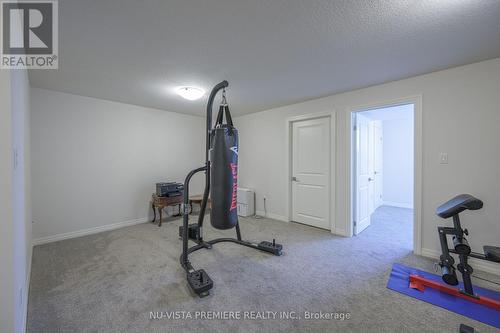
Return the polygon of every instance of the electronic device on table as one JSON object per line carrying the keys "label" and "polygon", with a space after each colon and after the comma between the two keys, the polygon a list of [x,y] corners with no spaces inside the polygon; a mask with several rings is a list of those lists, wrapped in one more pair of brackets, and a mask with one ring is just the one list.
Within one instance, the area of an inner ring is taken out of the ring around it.
{"label": "electronic device on table", "polygon": [[156,183],[156,195],[159,197],[169,197],[182,196],[184,191],[184,187],[182,183],[172,182],[164,182],[160,183]]}

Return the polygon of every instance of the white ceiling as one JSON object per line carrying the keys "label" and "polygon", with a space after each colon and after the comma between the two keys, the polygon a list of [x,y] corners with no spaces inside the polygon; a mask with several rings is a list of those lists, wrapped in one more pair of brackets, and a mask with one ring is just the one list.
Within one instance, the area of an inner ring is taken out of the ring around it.
{"label": "white ceiling", "polygon": [[30,79],[33,86],[173,111],[203,115],[206,98],[195,102],[184,100],[173,93],[173,87],[180,85],[197,85],[209,90],[214,84],[224,79],[229,80],[228,100],[235,114],[245,114],[349,90],[500,56],[500,0],[494,0],[289,0],[92,0],[59,0],[60,37],[59,70],[31,70]]}

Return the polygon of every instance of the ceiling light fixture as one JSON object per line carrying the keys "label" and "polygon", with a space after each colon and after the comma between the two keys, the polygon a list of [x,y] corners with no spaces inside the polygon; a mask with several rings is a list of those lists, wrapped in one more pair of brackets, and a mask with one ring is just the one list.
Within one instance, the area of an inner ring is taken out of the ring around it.
{"label": "ceiling light fixture", "polygon": [[202,97],[205,93],[206,92],[202,89],[197,87],[187,86],[176,87],[176,93],[185,99],[193,101],[198,99]]}

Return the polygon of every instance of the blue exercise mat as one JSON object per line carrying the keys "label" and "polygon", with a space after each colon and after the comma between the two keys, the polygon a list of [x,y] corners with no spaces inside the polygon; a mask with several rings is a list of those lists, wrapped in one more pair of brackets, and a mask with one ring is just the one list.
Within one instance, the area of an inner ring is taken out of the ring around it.
{"label": "blue exercise mat", "polygon": [[[500,312],[492,308],[482,305],[467,301],[467,300],[444,293],[429,287],[425,288],[423,292],[409,287],[409,280],[410,274],[415,274],[425,278],[431,280],[444,284],[440,276],[436,275],[410,267],[399,264],[393,264],[392,271],[387,284],[387,288],[432,304],[446,309],[459,314],[495,327],[500,329]],[[500,300],[500,292],[498,292],[474,286],[474,292],[479,295],[485,296],[496,300]],[[460,283],[459,288],[463,288],[462,282]]]}

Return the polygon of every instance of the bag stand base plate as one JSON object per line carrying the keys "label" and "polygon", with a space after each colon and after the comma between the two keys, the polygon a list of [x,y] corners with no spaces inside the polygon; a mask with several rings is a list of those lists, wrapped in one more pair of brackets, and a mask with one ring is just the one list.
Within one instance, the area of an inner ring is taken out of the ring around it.
{"label": "bag stand base plate", "polygon": [[275,243],[274,239],[273,242],[265,241],[263,241],[258,244],[258,248],[263,251],[271,253],[277,256],[281,256],[282,254],[282,250],[283,246],[281,244]]}
{"label": "bag stand base plate", "polygon": [[204,269],[200,269],[194,271],[187,274],[188,283],[192,290],[200,297],[204,297],[209,295],[209,290],[213,288],[213,282]]}

